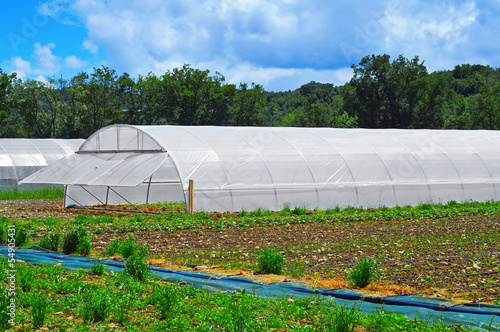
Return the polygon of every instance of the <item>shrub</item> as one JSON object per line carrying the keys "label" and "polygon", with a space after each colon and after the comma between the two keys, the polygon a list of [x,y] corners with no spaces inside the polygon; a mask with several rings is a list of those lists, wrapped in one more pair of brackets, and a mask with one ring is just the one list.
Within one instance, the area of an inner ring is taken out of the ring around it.
{"label": "shrub", "polygon": [[166,285],[159,285],[155,284],[153,290],[151,297],[151,301],[158,309],[162,318],[166,318],[171,314],[174,307],[178,302],[180,298],[180,292],[178,287],[174,285],[164,284]]}
{"label": "shrub", "polygon": [[348,280],[358,287],[362,288],[368,285],[375,279],[379,276],[379,272],[377,269],[378,263],[374,260],[370,258],[363,258],[365,259],[358,260],[353,270],[349,272],[348,276]]}
{"label": "shrub", "polygon": [[84,293],[82,297],[82,301],[79,308],[79,312],[84,321],[89,322],[96,322],[105,320],[110,312],[112,303],[111,298],[107,292],[106,294],[106,290],[98,290],[96,291],[91,291]]}
{"label": "shrub", "polygon": [[284,259],[282,253],[275,253],[272,249],[264,248],[261,253],[258,259],[258,267],[260,272],[262,273],[277,274],[281,274],[283,270],[284,264]]}
{"label": "shrub", "polygon": [[91,243],[88,230],[84,226],[80,226],[69,231],[64,235],[63,242],[63,254],[70,254],[74,253],[81,254],[89,254],[91,251]]}
{"label": "shrub", "polygon": [[33,328],[37,329],[43,326],[46,317],[49,309],[48,302],[47,298],[45,294],[36,293],[31,296],[31,305],[30,307],[33,320]]}
{"label": "shrub", "polygon": [[62,233],[59,231],[55,231],[57,232],[53,232],[47,233],[40,239],[39,244],[40,247],[53,251],[57,251],[59,247],[60,241],[61,243]]}
{"label": "shrub", "polygon": [[23,292],[29,292],[32,288],[33,283],[35,280],[35,270],[33,266],[22,263],[24,264],[20,265],[22,264],[17,265],[18,269],[17,270],[18,272],[16,278],[19,285]]}

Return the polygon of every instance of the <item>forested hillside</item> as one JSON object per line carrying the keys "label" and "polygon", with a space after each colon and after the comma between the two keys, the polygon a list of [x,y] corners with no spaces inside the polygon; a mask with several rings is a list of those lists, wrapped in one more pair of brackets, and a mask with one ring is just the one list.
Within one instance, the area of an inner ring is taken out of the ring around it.
{"label": "forested hillside", "polygon": [[48,84],[35,80],[21,80],[0,70],[0,137],[65,138],[85,138],[101,127],[115,123],[146,124],[261,126],[344,127],[391,128],[500,129],[500,70],[481,65],[457,65],[453,70],[428,73],[426,66],[418,57],[408,59],[402,56],[392,60],[388,55],[373,55],[363,58],[359,64],[352,66],[353,74],[351,81],[342,86],[311,82],[294,91],[278,92],[265,92],[260,84],[227,84],[222,74],[193,68],[188,64],[159,76],[150,74],[133,78],[126,73],[118,75],[115,70],[106,67],[96,68],[91,74],[81,73],[70,79],[50,78]]}

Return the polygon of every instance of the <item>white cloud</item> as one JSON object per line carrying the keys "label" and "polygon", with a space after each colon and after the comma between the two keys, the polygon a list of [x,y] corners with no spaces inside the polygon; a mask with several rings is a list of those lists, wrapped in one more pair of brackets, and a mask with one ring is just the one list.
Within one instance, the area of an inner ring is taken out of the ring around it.
{"label": "white cloud", "polygon": [[98,50],[98,46],[91,42],[87,40],[85,40],[82,44],[83,48],[87,50],[91,53],[93,54],[97,54]]}
{"label": "white cloud", "polygon": [[73,68],[80,69],[88,64],[88,62],[80,59],[73,55],[66,57],[64,63],[65,63],[65,67],[69,68]]}
{"label": "white cloud", "polygon": [[44,45],[39,44],[41,43],[34,43],[34,51],[32,57],[37,63],[37,68],[34,73],[47,74],[55,74],[59,72],[60,68],[60,58],[52,54],[52,49],[55,48],[55,44],[51,43]]}
{"label": "white cloud", "polygon": [[15,72],[17,73],[17,77],[22,79],[26,77],[26,75],[30,74],[32,70],[31,69],[31,63],[28,61],[23,60],[21,57],[13,57],[10,62],[10,64],[11,72]]}
{"label": "white cloud", "polygon": [[11,58],[10,63],[7,61],[7,67],[9,67],[11,72],[16,72],[19,78],[25,78],[29,76],[39,75],[36,79],[43,82],[47,80],[43,76],[49,76],[57,74],[64,68],[80,69],[88,64],[87,62],[80,59],[73,55],[67,56],[62,62],[60,57],[53,54],[51,50],[56,47],[54,43],[50,43],[42,46],[40,43],[35,43],[33,52],[30,57],[29,61],[17,56]]}

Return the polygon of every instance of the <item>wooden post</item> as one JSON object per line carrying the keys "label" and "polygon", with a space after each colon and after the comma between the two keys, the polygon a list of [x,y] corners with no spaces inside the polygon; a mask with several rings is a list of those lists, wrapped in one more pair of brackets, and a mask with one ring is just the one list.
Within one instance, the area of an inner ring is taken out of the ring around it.
{"label": "wooden post", "polygon": [[193,208],[193,196],[194,187],[193,189],[194,184],[193,180],[190,179],[189,182],[189,193],[188,212],[189,214],[193,214],[194,213]]}

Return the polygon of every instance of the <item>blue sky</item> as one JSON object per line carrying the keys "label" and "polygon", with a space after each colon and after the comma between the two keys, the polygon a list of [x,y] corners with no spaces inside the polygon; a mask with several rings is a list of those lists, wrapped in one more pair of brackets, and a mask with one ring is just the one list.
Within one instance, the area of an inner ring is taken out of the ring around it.
{"label": "blue sky", "polygon": [[462,1],[432,0],[421,1],[409,0],[368,1],[362,0],[313,0],[309,1],[289,0],[85,0],[15,1],[0,1],[0,68],[7,72],[16,72],[20,78],[32,78],[63,77],[68,79],[82,71],[91,72],[94,68],[105,65],[120,73],[127,72],[134,77],[152,72],[158,75],[187,63],[196,68],[221,72],[229,83],[252,82],[262,84],[267,91],[293,90],[310,81],[344,84],[352,75],[351,64],[357,64],[364,55],[388,53],[394,58],[401,54],[408,58],[418,55],[425,63],[429,71],[452,69],[455,65],[464,63],[489,65],[496,68],[500,59],[500,0]]}

